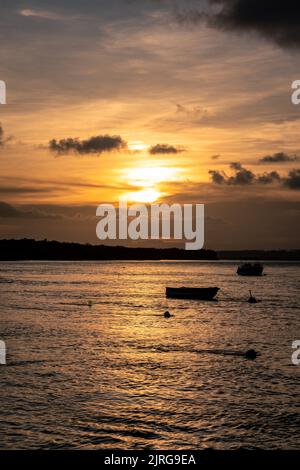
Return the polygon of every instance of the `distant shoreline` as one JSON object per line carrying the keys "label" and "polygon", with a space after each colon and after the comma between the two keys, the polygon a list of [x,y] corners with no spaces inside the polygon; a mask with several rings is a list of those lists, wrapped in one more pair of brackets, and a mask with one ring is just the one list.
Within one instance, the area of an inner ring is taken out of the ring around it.
{"label": "distant shoreline", "polygon": [[96,245],[42,240],[24,239],[14,240],[0,239],[0,261],[113,261],[149,261],[154,260],[158,261],[162,260],[169,261],[233,261],[250,260],[273,261],[300,261],[300,250],[229,250],[217,251],[204,249],[196,251],[188,251],[183,249],[173,248],[133,248],[118,246]]}
{"label": "distant shoreline", "polygon": [[183,249],[173,248],[164,248],[160,249],[152,248],[133,248],[118,246],[97,245],[41,240],[37,241],[32,239],[8,240],[2,239],[0,242],[0,261],[40,260],[55,261],[101,261],[118,260],[122,261],[131,260],[139,260],[143,261],[150,260],[159,260],[163,259],[168,260],[218,260],[217,253],[212,250],[208,250],[188,251]]}
{"label": "distant shoreline", "polygon": [[231,261],[239,260],[254,261],[300,261],[300,250],[245,250],[246,251],[240,250],[235,251],[232,250],[228,251],[217,251],[218,259],[226,261],[226,260]]}

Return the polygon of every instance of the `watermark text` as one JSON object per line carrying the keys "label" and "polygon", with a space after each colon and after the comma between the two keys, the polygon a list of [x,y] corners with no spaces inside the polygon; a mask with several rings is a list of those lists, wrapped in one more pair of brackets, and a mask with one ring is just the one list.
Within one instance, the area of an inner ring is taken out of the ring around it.
{"label": "watermark text", "polygon": [[6,363],[6,345],[4,341],[0,340],[0,365],[5,365]]}
{"label": "watermark text", "polygon": [[6,103],[6,83],[2,80],[0,80],[0,105],[5,105]]}
{"label": "watermark text", "polygon": [[292,361],[293,365],[300,365],[300,340],[294,340],[292,344],[292,348],[295,349],[295,350],[292,355]]}
{"label": "watermark text", "polygon": [[292,103],[295,105],[299,105],[300,103],[300,80],[294,80],[291,87],[294,91],[292,92],[291,99]]}
{"label": "watermark text", "polygon": [[184,204],[183,206],[179,204],[174,204],[170,206],[166,204],[155,204],[148,206],[141,204],[135,204],[128,207],[126,201],[120,200],[118,208],[111,204],[102,204],[97,207],[96,216],[101,218],[97,225],[96,231],[97,237],[101,240],[160,240],[168,240],[172,239],[177,240],[185,240],[185,250],[200,250],[204,244],[204,204]]}

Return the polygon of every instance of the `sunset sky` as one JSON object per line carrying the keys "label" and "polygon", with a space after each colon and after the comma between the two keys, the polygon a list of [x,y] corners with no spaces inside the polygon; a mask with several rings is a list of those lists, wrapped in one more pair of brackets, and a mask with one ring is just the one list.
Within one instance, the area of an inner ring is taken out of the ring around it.
{"label": "sunset sky", "polygon": [[96,243],[96,208],[100,203],[115,202],[121,197],[135,202],[206,203],[206,247],[219,249],[260,248],[299,248],[300,191],[300,107],[291,103],[292,82],[300,78],[300,5],[296,1],[194,0],[64,0],[1,0],[0,5],[0,77],[7,85],[7,104],[0,107],[0,238],[33,237]]}

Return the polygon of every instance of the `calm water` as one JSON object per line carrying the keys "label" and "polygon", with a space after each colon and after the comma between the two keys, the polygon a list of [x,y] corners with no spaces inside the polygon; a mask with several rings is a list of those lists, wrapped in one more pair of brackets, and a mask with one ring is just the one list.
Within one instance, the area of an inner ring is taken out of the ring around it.
{"label": "calm water", "polygon": [[[184,263],[180,262],[116,263],[0,263],[0,339],[5,340],[7,348],[7,366],[0,366],[0,448],[48,448],[195,449],[276,448],[295,449],[300,447],[300,405],[299,401],[300,367],[291,364],[291,342],[300,338],[299,265],[266,265],[267,276],[260,278],[241,278],[235,274],[236,265],[229,263]],[[204,302],[165,299],[164,290],[167,285],[220,286],[219,302]],[[262,355],[254,362],[238,355],[226,354],[232,351],[241,352],[251,348],[257,349]],[[249,287],[262,302],[255,305],[246,304]],[[167,320],[161,316],[167,308],[174,316]],[[87,304],[93,301],[91,309]]]}

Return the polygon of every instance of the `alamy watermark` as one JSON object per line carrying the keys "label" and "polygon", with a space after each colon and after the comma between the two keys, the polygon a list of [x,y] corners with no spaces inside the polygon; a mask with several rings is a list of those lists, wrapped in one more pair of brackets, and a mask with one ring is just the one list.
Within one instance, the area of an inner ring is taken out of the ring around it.
{"label": "alamy watermark", "polygon": [[96,230],[97,237],[101,240],[160,240],[170,240],[170,239],[186,241],[185,246],[185,250],[200,250],[204,244],[204,204],[186,204],[182,205],[178,204],[174,204],[170,206],[167,204],[154,204],[149,206],[141,204],[135,204],[128,207],[126,201],[120,200],[118,208],[111,204],[102,204],[97,207],[96,216],[101,218],[97,225]]}
{"label": "alamy watermark", "polygon": [[295,80],[294,82],[293,80],[291,87],[293,91],[291,96],[291,100],[294,105],[299,105],[300,103],[300,80]]}
{"label": "alamy watermark", "polygon": [[0,105],[5,105],[6,103],[6,83],[2,80],[0,80]]}
{"label": "alamy watermark", "polygon": [[0,340],[0,365],[5,365],[6,363],[6,345],[4,341],[2,340]]}
{"label": "alamy watermark", "polygon": [[294,340],[292,344],[292,349],[296,349],[295,350],[292,355],[292,361],[293,365],[300,365],[300,340]]}

